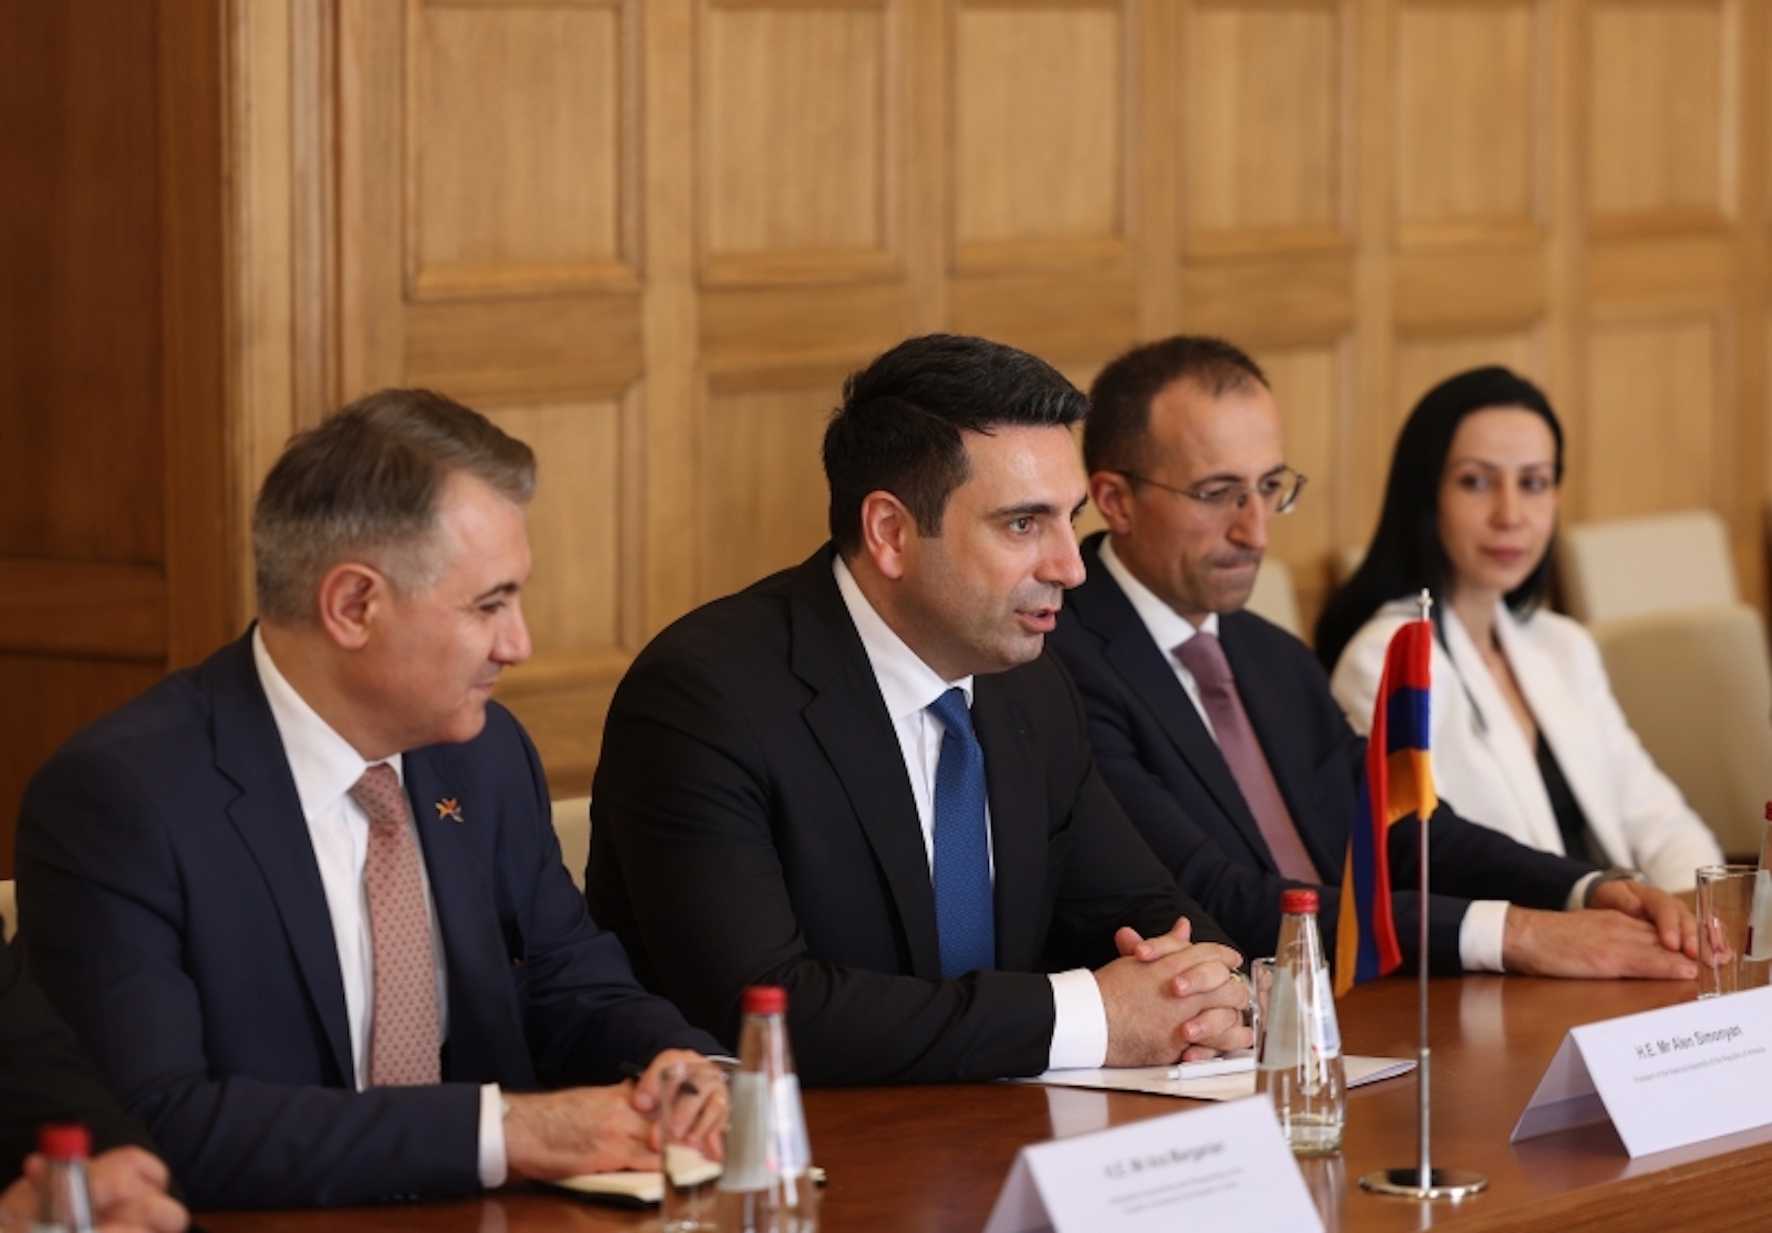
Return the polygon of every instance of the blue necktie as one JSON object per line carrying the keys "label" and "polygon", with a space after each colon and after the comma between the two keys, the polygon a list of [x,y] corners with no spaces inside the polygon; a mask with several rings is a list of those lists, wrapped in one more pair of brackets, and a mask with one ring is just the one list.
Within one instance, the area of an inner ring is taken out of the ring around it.
{"label": "blue necktie", "polygon": [[986,830],[986,780],[983,752],[974,732],[964,691],[957,687],[950,689],[927,708],[945,725],[934,791],[933,879],[942,973],[948,979],[995,966],[994,909]]}

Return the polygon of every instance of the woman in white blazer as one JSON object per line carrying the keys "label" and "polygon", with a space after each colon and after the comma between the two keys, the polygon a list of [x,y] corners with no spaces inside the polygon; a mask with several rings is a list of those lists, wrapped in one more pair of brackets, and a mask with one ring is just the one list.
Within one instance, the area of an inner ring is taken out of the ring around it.
{"label": "woman in white blazer", "polygon": [[1432,681],[1432,756],[1437,789],[1465,818],[1499,829],[1523,843],[1614,867],[1637,869],[1663,890],[1689,889],[1697,867],[1722,860],[1716,839],[1643,749],[1614,698],[1595,642],[1579,623],[1543,609],[1563,464],[1562,429],[1541,390],[1502,367],[1460,373],[1435,387],[1416,405],[1398,438],[1378,529],[1364,563],[1326,608],[1317,628],[1317,652],[1333,668],[1332,689],[1357,730],[1368,730],[1386,648],[1397,627],[1417,613],[1414,597],[1424,586],[1436,597]]}

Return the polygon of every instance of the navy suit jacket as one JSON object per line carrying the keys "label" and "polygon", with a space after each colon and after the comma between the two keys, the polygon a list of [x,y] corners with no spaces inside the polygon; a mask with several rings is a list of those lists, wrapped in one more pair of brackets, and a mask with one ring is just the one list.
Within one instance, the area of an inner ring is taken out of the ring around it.
{"label": "navy suit jacket", "polygon": [[151,1147],[145,1129],[124,1111],[105,1086],[66,1025],[59,1020],[27,974],[13,945],[0,944],[0,1190],[19,1172],[25,1157],[35,1149],[38,1126],[51,1122],[80,1122],[92,1132],[95,1152],[129,1144]]}
{"label": "navy suit jacket", "polygon": [[997,963],[995,969],[942,980],[929,860],[901,748],[869,661],[837,586],[829,545],[805,562],[689,614],[658,636],[637,659],[614,695],[592,797],[593,828],[587,887],[599,916],[625,940],[645,981],[682,1005],[693,1021],[732,1039],[745,985],[785,984],[794,1047],[802,1078],[819,1083],[970,1080],[1036,1073],[1047,1066],[1055,1013],[1048,971],[1097,966],[1114,958],[1113,933],[1123,924],[1156,934],[1188,914],[1198,940],[1224,940],[1223,932],[1183,895],[1126,819],[1094,768],[1077,691],[1050,655],[1008,671],[975,677],[972,714],[986,762],[993,860]]}
{"label": "navy suit jacket", "polygon": [[[491,704],[478,738],[406,752],[403,778],[416,818],[447,963],[447,1032],[440,1085],[354,1091],[351,1045],[333,928],[297,791],[254,665],[249,638],[239,639],[196,668],[177,673],[72,739],[34,777],[25,794],[17,849],[22,933],[36,978],[91,1052],[128,1108],[146,1123],[196,1206],[288,1206],[466,1192],[477,1188],[479,1085],[494,1081],[513,1091],[611,1081],[669,1046],[715,1051],[716,1043],[635,982],[619,941],[595,926],[561,861],[540,764],[527,736],[507,710]],[[457,800],[461,821],[443,818],[435,802]]]}
{"label": "navy suit jacket", "polygon": [[[1287,886],[1218,746],[1176,676],[1166,651],[1158,647],[1122,589],[1100,561],[1101,533],[1085,542],[1086,582],[1068,594],[1052,644],[1079,685],[1101,771],[1138,828],[1188,892],[1203,902],[1247,954],[1271,954],[1277,941],[1280,891]],[[1328,884],[1320,888],[1320,919],[1332,929],[1350,829],[1357,816],[1366,742],[1348,726],[1315,656],[1299,639],[1251,612],[1220,614],[1219,635],[1247,713],[1311,859]],[[1530,908],[1561,909],[1572,887],[1593,866],[1525,847],[1498,832],[1464,821],[1444,801],[1430,822],[1429,954],[1432,969],[1453,975],[1460,970],[1459,929],[1471,898],[1505,899]],[[1407,822],[1390,828],[1392,887],[1417,884],[1419,826]],[[1417,948],[1419,894],[1399,889],[1393,893],[1400,940],[1411,965]]]}

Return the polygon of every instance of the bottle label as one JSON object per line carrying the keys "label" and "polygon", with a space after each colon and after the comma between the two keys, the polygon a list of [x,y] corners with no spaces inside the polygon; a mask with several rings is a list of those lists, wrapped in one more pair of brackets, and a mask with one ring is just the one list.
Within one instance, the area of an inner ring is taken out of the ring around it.
{"label": "bottle label", "polygon": [[768,1189],[774,1178],[804,1174],[811,1167],[810,1151],[797,1076],[790,1074],[773,1077],[752,1071],[732,1075],[730,1120],[726,1144],[726,1158],[718,1189],[738,1192]]}
{"label": "bottle label", "polygon": [[1296,1069],[1304,1059],[1313,1064],[1341,1056],[1341,1041],[1334,1007],[1332,986],[1327,969],[1318,968],[1311,979],[1284,966],[1276,969],[1257,1066],[1264,1070]]}

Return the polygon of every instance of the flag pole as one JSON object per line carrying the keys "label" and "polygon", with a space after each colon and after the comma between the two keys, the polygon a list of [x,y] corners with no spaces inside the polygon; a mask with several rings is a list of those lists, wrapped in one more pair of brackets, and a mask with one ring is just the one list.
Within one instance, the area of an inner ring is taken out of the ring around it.
{"label": "flag pole", "polygon": [[[1488,1186],[1486,1176],[1469,1170],[1433,1168],[1431,1161],[1430,1136],[1431,1116],[1428,982],[1429,860],[1429,824],[1426,816],[1419,816],[1419,880],[1417,969],[1418,973],[1418,1158],[1416,1166],[1377,1170],[1360,1177],[1360,1187],[1373,1193],[1421,1199],[1448,1199],[1456,1201],[1479,1192]],[[1423,623],[1430,621],[1433,598],[1425,587],[1418,593],[1419,617]]]}

